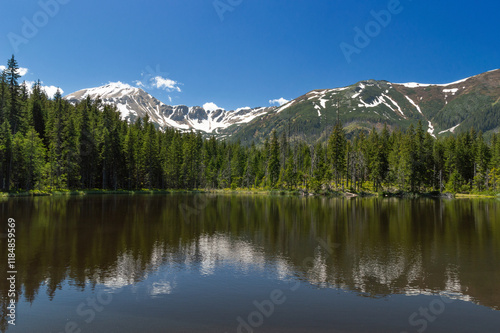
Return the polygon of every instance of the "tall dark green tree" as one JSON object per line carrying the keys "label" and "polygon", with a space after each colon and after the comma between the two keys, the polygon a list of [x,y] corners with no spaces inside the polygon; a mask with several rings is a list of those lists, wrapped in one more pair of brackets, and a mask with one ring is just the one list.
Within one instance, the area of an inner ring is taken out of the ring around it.
{"label": "tall dark green tree", "polygon": [[280,174],[280,147],[277,136],[276,131],[273,131],[269,148],[268,166],[267,167],[268,170],[269,184],[271,187],[275,187],[278,182]]}
{"label": "tall dark green tree", "polygon": [[11,174],[13,161],[12,160],[13,140],[11,132],[10,125],[6,118],[3,123],[0,127],[0,184],[1,189],[9,192],[11,184]]}
{"label": "tall dark green tree", "polygon": [[8,62],[6,70],[5,69],[9,90],[10,100],[9,119],[13,135],[14,133],[15,135],[19,128],[18,128],[20,120],[20,107],[19,103],[20,93],[20,88],[18,80],[21,77],[19,73],[20,72],[18,64],[13,54],[11,58]]}
{"label": "tall dark green tree", "polygon": [[342,124],[338,120],[334,127],[331,135],[328,142],[328,158],[331,166],[331,170],[335,184],[335,187],[338,188],[345,174],[346,162],[346,139],[344,130]]}

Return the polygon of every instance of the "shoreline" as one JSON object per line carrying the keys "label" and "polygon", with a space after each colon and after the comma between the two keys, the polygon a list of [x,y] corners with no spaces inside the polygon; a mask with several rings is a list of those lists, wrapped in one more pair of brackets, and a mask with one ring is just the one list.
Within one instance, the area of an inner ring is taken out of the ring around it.
{"label": "shoreline", "polygon": [[488,199],[499,198],[500,194],[473,194],[451,193],[427,192],[382,192],[378,193],[370,192],[364,192],[354,193],[346,191],[332,191],[310,192],[302,190],[257,189],[207,189],[185,190],[102,190],[94,189],[94,190],[66,190],[47,192],[32,191],[28,192],[0,192],[0,198],[27,197],[52,196],[74,196],[97,195],[157,195],[178,194],[182,193],[187,194],[247,194],[291,196],[316,197],[328,197],[351,198],[359,197],[363,198],[370,197],[413,199],[424,198],[463,199],[477,198],[480,199]]}

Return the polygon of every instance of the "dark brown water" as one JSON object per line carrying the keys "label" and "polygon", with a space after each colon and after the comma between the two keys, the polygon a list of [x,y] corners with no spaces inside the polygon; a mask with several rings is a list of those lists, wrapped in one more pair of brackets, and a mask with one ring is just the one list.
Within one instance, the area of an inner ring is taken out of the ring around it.
{"label": "dark brown water", "polygon": [[[500,200],[458,200],[340,199],[231,195],[179,195],[157,196],[99,196],[7,199],[0,202],[1,229],[0,244],[0,330],[6,332],[360,332],[500,332]],[[16,326],[8,325],[7,218],[16,219]]]}

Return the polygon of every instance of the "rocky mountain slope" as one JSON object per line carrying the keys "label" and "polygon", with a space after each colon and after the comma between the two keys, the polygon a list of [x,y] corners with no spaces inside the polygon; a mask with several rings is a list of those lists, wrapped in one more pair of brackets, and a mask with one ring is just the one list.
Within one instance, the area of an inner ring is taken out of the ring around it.
{"label": "rocky mountain slope", "polygon": [[474,127],[485,132],[498,131],[500,124],[500,70],[495,70],[452,83],[436,85],[413,83],[397,84],[384,81],[366,80],[344,88],[315,90],[297,98],[269,113],[257,118],[244,127],[235,130],[231,135],[242,142],[261,141],[275,129],[279,134],[286,130],[290,135],[305,138],[310,141],[327,137],[338,118],[341,120],[348,134],[363,130],[369,130],[373,127],[381,128],[385,123],[391,128],[404,128],[422,121],[428,132],[434,136],[445,135]]}
{"label": "rocky mountain slope", "polygon": [[391,128],[404,128],[422,121],[428,132],[434,136],[446,135],[474,127],[485,132],[499,131],[500,125],[500,70],[495,70],[448,84],[393,83],[386,81],[367,80],[342,88],[315,90],[297,98],[280,107],[245,108],[232,111],[219,110],[207,110],[202,107],[170,106],[163,103],[141,89],[118,82],[95,88],[81,90],[65,97],[68,101],[76,103],[88,97],[95,99],[99,97],[106,103],[115,103],[123,118],[133,122],[137,117],[148,115],[151,120],[161,126],[173,127],[184,131],[193,130],[222,137],[228,136],[248,143],[253,141],[261,142],[275,129],[280,135],[284,130],[292,137],[301,137],[311,141],[328,137],[332,127],[338,119],[342,121],[348,134],[371,129],[373,127],[381,128],[385,123]]}
{"label": "rocky mountain slope", "polygon": [[218,134],[223,130],[233,125],[239,125],[247,123],[259,116],[268,112],[268,108],[244,108],[232,111],[227,111],[223,109],[211,110],[207,110],[200,106],[190,107],[182,105],[174,106],[166,105],[143,90],[120,82],[114,82],[101,87],[80,90],[74,93],[65,96],[65,99],[73,103],[79,102],[89,97],[93,100],[100,98],[104,103],[116,105],[121,115],[122,119],[126,119],[133,122],[138,117],[144,118],[147,114],[151,121],[162,127],[173,127],[185,131],[190,130],[201,131],[205,133]]}

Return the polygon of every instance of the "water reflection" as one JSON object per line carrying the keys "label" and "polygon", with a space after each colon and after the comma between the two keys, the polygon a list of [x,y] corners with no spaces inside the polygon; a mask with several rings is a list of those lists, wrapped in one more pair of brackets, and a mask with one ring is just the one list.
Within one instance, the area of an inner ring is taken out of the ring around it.
{"label": "water reflection", "polygon": [[[175,272],[194,271],[205,277],[216,275],[218,271],[230,269],[234,274],[258,273],[277,280],[300,279],[320,288],[339,288],[365,296],[380,297],[393,294],[414,295],[444,293],[451,297],[499,309],[500,293],[497,286],[500,278],[500,202],[493,200],[454,200],[338,199],[256,196],[171,195],[167,196],[102,196],[19,199],[10,199],[0,202],[2,222],[13,216],[17,222],[17,287],[22,299],[32,303],[37,298],[54,298],[63,285],[67,284],[82,291],[100,285],[112,290],[134,285],[163,269],[173,278],[156,280],[148,286],[147,293],[153,297],[175,293],[177,286]],[[7,283],[4,269],[0,273],[1,330],[6,330]],[[7,258],[6,239],[0,239],[0,258]],[[186,215],[183,207],[193,207],[191,214]],[[328,248],[320,244],[331,244]]]}

